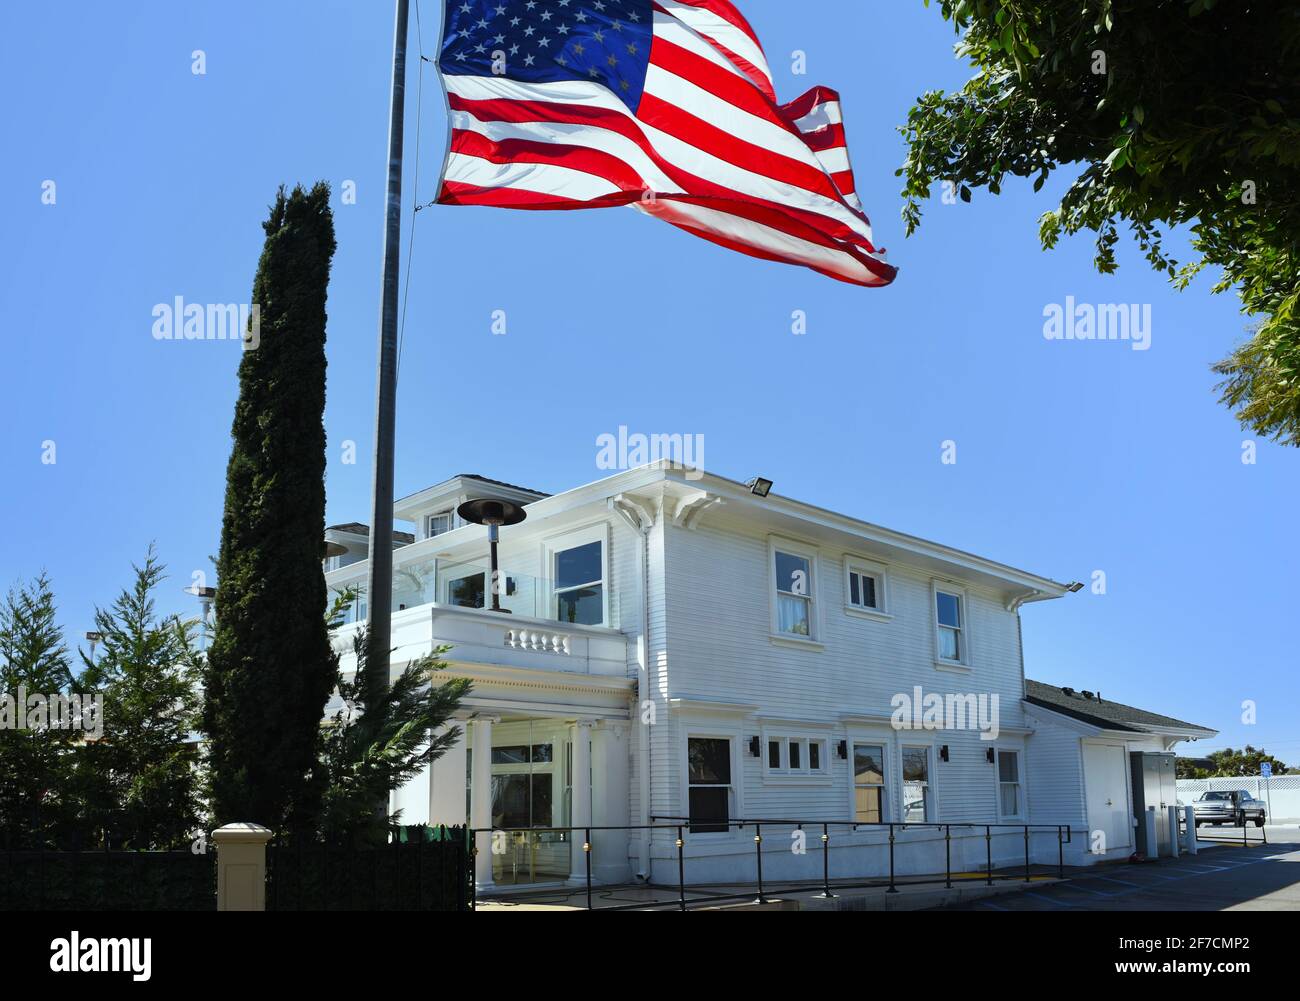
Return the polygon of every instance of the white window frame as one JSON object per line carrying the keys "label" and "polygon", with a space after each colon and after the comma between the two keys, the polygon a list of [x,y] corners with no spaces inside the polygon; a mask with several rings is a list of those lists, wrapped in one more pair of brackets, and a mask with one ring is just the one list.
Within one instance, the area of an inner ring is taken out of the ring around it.
{"label": "white window frame", "polygon": [[684,838],[693,842],[723,842],[737,840],[743,832],[734,822],[737,817],[743,816],[743,762],[740,751],[741,735],[736,727],[702,722],[697,725],[691,722],[685,726],[681,745],[681,805],[680,816],[690,818],[690,771],[689,744],[692,738],[725,740],[729,742],[731,773],[729,786],[728,820],[732,822],[727,832],[691,832],[689,821],[684,821],[682,829]]}
{"label": "white window frame", "polygon": [[864,730],[849,730],[846,736],[846,763],[848,770],[848,816],[856,820],[857,806],[856,790],[858,785],[854,769],[854,744],[879,746],[882,751],[881,771],[883,785],[881,795],[881,824],[893,821],[896,808],[892,801],[895,793],[894,786],[889,777],[896,755],[893,734]]}
{"label": "white window frame", "polygon": [[[931,584],[931,615],[933,635],[935,665],[940,668],[963,670],[970,668],[971,662],[970,604],[966,588],[941,580],[933,580]],[[959,616],[960,624],[958,628],[959,659],[954,660],[943,657],[941,653],[941,631],[950,627],[940,625],[938,613],[938,597],[940,593],[957,597],[959,602]]]}
{"label": "white window frame", "polygon": [[[1022,747],[999,745],[994,746],[993,778],[995,789],[995,807],[1000,821],[1025,822],[1028,815],[1026,794],[1027,786],[1025,771],[1025,757]],[[1005,753],[1015,754],[1017,761],[1017,780],[1019,813],[1015,815],[1003,814],[1002,803],[1001,757]]]}
{"label": "white window frame", "polygon": [[[821,732],[795,728],[768,727],[763,726],[760,735],[760,756],[764,780],[775,782],[795,782],[803,784],[829,784],[831,780],[831,763],[833,751],[829,729]],[[792,768],[790,764],[790,747],[792,743],[799,746],[800,767]],[[770,762],[770,745],[773,741],[779,745],[779,764],[774,768]],[[811,749],[814,744],[818,747],[819,767],[815,769],[811,767]]]}
{"label": "white window frame", "polygon": [[[818,584],[819,572],[818,552],[815,546],[789,539],[773,536],[769,538],[768,555],[770,623],[770,636],[774,643],[817,649],[822,647],[821,603]],[[805,637],[794,633],[782,632],[779,627],[779,604],[776,567],[777,551],[807,560],[809,568],[809,592],[807,596],[809,635]]]}
{"label": "white window frame", "polygon": [[933,742],[921,740],[899,740],[897,766],[899,797],[900,821],[907,821],[905,796],[907,783],[904,777],[904,760],[905,752],[910,749],[924,749],[927,753],[927,778],[925,784],[926,815],[922,821],[911,821],[915,823],[936,823],[939,818],[939,813],[936,776],[937,748]]}
{"label": "white window frame", "polygon": [[[889,586],[887,565],[855,556],[847,552],[844,557],[844,569],[843,582],[845,611],[853,615],[880,620],[890,620],[892,616],[889,611]],[[854,574],[869,576],[874,578],[877,604],[874,608],[854,604],[851,600],[851,576]]]}
{"label": "white window frame", "polygon": [[[545,569],[545,585],[548,591],[547,617],[559,623],[559,595],[564,592],[556,589],[556,558],[562,552],[599,541],[601,548],[601,580],[575,585],[584,587],[599,583],[602,588],[602,621],[593,625],[612,628],[611,611],[611,590],[609,524],[602,522],[597,524],[572,530],[560,535],[550,537],[543,542],[543,558],[542,565]],[[564,588],[566,592],[574,588]]]}
{"label": "white window frame", "polygon": [[[432,538],[446,533],[452,531],[456,528],[456,513],[454,509],[447,509],[439,512],[432,513],[426,516],[425,521],[425,538]],[[432,530],[432,525],[435,519],[439,519],[445,517],[447,518],[447,529],[443,532],[434,533]]]}

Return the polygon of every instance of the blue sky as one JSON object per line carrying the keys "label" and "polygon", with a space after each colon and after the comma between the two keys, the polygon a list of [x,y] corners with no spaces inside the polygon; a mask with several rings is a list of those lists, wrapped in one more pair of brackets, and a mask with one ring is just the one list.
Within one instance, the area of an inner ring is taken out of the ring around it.
{"label": "blue sky", "polygon": [[[1082,593],[1023,611],[1027,673],[1221,729],[1217,744],[1260,743],[1290,762],[1300,758],[1294,594],[1300,454],[1259,441],[1256,464],[1242,464],[1242,442],[1253,440],[1216,401],[1210,368],[1245,332],[1234,295],[1210,296],[1211,275],[1177,294],[1126,243],[1118,276],[1096,275],[1086,235],[1043,253],[1035,224],[1069,179],[1058,175],[1036,196],[1024,182],[964,204],[930,203],[919,235],[902,237],[898,127],[918,93],[963,82],[949,26],[915,0],[800,2],[740,1],[766,46],[782,101],[820,83],[841,91],[859,191],[900,279],[876,291],[731,253],[626,209],[554,214],[439,207],[417,214],[399,393],[397,495],[467,470],[556,492],[597,478],[595,438],[618,430],[703,434],[710,470],[741,479],[761,472],[779,492],[1067,581],[1106,572],[1107,594]],[[88,629],[94,604],[109,602],[152,540],[172,572],[160,599],[164,610],[193,610],[181,589],[217,549],[238,350],[229,343],[156,342],[150,334],[156,302],[246,302],[262,239],[261,223],[278,184],[326,180],[334,184],[338,243],[329,298],[329,520],[367,519],[391,27],[390,4],[335,1],[140,3],[82,5],[55,24],[38,4],[8,10],[10,47],[1,65],[11,137],[1,162],[0,304],[6,327],[0,380],[1,582],[50,572],[72,637]],[[1078,302],[1151,304],[1152,346],[1044,340],[1043,308],[1070,295]],[[440,87],[426,63],[420,124],[419,200],[432,199],[447,133]],[[411,60],[406,205],[413,203],[418,59]],[[422,0],[423,52],[435,54],[440,7]],[[1258,702],[1258,723],[1239,723],[1244,699]],[[492,336],[492,311],[506,310],[508,334]],[[357,204],[338,204],[343,181],[356,181]],[[807,52],[807,76],[791,75],[793,51]],[[807,335],[791,334],[792,311],[807,313]],[[942,441],[957,442],[957,464],[941,463]],[[191,73],[193,50],[205,51],[207,74]],[[56,182],[56,204],[41,204],[44,180]],[[344,441],[356,442],[356,464],[341,462]],[[42,463],[44,441],[55,442],[57,462]]]}

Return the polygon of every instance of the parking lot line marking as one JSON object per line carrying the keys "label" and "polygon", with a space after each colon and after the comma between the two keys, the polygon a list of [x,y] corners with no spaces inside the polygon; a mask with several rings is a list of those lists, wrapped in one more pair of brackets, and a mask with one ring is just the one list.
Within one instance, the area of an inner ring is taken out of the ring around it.
{"label": "parking lot line marking", "polygon": [[1095,876],[1090,878],[1111,882],[1139,889],[1145,888],[1140,884],[1131,882],[1112,877],[1104,876]]}
{"label": "parking lot line marking", "polygon": [[1056,900],[1035,892],[1029,891],[1025,891],[1024,895],[1042,900],[1047,903],[1062,907],[1072,907],[1075,905],[1065,902]]}

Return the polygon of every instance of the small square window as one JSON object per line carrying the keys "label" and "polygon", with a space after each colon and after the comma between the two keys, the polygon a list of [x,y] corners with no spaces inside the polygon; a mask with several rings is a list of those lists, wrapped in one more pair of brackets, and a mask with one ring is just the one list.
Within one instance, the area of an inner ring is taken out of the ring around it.
{"label": "small square window", "polygon": [[820,759],[820,744],[815,741],[809,742],[809,768],[812,770],[820,770],[821,766]]}
{"label": "small square window", "polygon": [[790,768],[793,770],[802,768],[801,755],[801,743],[792,739],[789,743],[789,748]]}
{"label": "small square window", "polygon": [[850,588],[850,604],[857,607],[875,610],[878,609],[878,585],[877,578],[873,575],[852,571],[849,576]]}
{"label": "small square window", "polygon": [[779,769],[781,766],[781,748],[780,741],[774,740],[768,741],[768,765],[770,769]]}

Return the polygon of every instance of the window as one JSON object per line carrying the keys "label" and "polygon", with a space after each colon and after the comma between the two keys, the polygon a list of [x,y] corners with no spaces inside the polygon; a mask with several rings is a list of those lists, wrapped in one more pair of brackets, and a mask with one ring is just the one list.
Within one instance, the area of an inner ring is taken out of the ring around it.
{"label": "window", "polygon": [[888,618],[888,592],[887,569],[885,565],[865,560],[847,552],[844,557],[844,601],[846,611],[860,616],[874,618]]}
{"label": "window", "polygon": [[812,638],[812,586],[811,561],[803,556],[777,550],[774,552],[777,614],[776,626],[778,633],[807,638]]}
{"label": "window", "polygon": [[554,588],[556,603],[556,618],[562,622],[600,626],[604,620],[603,545],[599,540],[574,547],[556,551],[553,556]]}
{"label": "window", "polygon": [[689,737],[688,743],[689,818],[691,833],[726,833],[730,831],[731,773],[731,740],[727,738],[701,737]]}
{"label": "window", "polygon": [[1019,818],[1023,815],[1018,752],[1013,750],[997,750],[999,789],[999,817],[1011,819]]}
{"label": "window", "polygon": [[825,776],[824,762],[828,759],[824,739],[816,737],[781,736],[768,739],[767,771],[781,776],[804,777]]}
{"label": "window", "polygon": [[854,571],[850,571],[849,575],[850,589],[850,604],[857,607],[878,610],[878,581],[874,575]]}
{"label": "window", "polygon": [[474,608],[483,608],[485,604],[485,575],[481,572],[450,580],[448,584],[448,604],[456,606]]}
{"label": "window", "polygon": [[964,632],[964,600],[962,594],[935,588],[935,611],[938,643],[937,652],[938,659],[954,663],[966,663],[966,646]]}
{"label": "window", "polygon": [[923,823],[933,819],[931,815],[929,777],[930,748],[923,746],[903,746],[902,751],[903,809],[903,822]]}
{"label": "window", "polygon": [[449,510],[428,516],[427,523],[427,537],[431,538],[451,531],[454,526],[453,522],[454,514]]}
{"label": "window", "polygon": [[855,819],[865,823],[882,823],[885,819],[884,747],[880,744],[853,744]]}
{"label": "window", "polygon": [[[488,574],[483,571],[451,579],[447,583],[447,603],[458,607],[481,608],[486,607],[490,593],[487,589],[486,581]],[[507,575],[504,579],[504,589],[499,597],[506,597],[515,595],[517,591],[516,579]]]}

